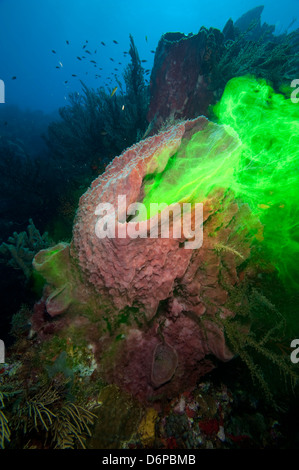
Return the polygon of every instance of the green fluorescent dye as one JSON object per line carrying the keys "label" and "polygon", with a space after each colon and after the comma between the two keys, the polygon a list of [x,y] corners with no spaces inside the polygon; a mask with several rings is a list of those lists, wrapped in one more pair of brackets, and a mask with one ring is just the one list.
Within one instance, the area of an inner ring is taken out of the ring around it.
{"label": "green fluorescent dye", "polygon": [[148,175],[146,180],[144,189],[145,195],[143,202],[147,207],[149,212],[149,203],[165,203],[168,205],[179,202],[202,202],[209,192],[216,187],[225,187],[232,182],[234,169],[231,164],[233,160],[238,161],[240,149],[239,151],[240,144],[237,138],[232,138],[230,128],[227,133],[224,128],[217,127],[212,123],[208,123],[207,127],[193,135],[190,140],[185,140],[181,145],[176,154],[171,157],[163,172],[156,175]]}
{"label": "green fluorescent dye", "polygon": [[295,104],[281,94],[276,94],[265,81],[246,76],[232,79],[227,85],[220,101],[213,109],[220,125],[217,129],[211,125],[193,135],[190,140],[183,142],[176,154],[171,158],[163,172],[155,175],[149,175],[145,182],[144,203],[149,211],[149,203],[203,202],[217,188],[231,189],[238,200],[249,204],[252,213],[257,215],[264,226],[264,237],[263,244],[271,261],[276,267],[282,279],[287,283],[297,284],[298,280],[297,258],[299,254],[299,104]]}

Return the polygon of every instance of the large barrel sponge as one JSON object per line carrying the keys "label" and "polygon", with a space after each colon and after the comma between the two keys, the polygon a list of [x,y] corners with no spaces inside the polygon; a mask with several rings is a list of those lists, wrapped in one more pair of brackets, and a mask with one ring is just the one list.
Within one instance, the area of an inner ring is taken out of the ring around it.
{"label": "large barrel sponge", "polygon": [[[99,338],[98,351],[99,362],[107,380],[121,386],[142,400],[165,394],[169,396],[194,386],[198,377],[213,369],[212,355],[222,361],[230,360],[233,356],[226,344],[220,320],[235,314],[226,307],[230,289],[238,283],[240,266],[249,258],[251,239],[246,222],[251,216],[248,206],[236,202],[232,193],[226,188],[218,188],[203,201],[196,201],[203,203],[203,245],[196,249],[184,249],[184,235],[180,238],[119,238],[98,238],[95,228],[99,217],[96,212],[99,203],[109,203],[117,208],[118,196],[126,196],[126,204],[143,201],[146,176],[163,172],[169,160],[195,133],[202,132],[210,145],[209,154],[211,159],[219,157],[221,151],[232,152],[240,145],[238,138],[221,126],[212,123],[202,116],[194,120],[181,122],[156,135],[138,143],[113,160],[104,173],[97,178],[81,199],[74,224],[73,237],[70,247],[70,260],[80,274],[81,285],[89,286],[87,290],[73,287],[71,291],[77,299],[91,289],[99,299],[98,306],[104,298],[112,305],[110,312],[111,318],[128,308],[134,308],[139,321],[133,325],[121,325],[121,340],[115,343],[110,335]],[[149,220],[142,220],[139,224],[148,224]],[[116,214],[116,234],[119,222]],[[67,306],[72,305],[68,298]],[[180,158],[185,158],[182,151]]]}

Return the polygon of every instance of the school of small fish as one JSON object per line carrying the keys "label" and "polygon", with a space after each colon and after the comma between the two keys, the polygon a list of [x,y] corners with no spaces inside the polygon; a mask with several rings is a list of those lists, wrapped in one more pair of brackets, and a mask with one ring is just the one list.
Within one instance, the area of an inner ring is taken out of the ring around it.
{"label": "school of small fish", "polygon": [[[107,88],[111,87],[112,83],[117,77],[115,73],[111,73],[110,76],[106,77],[105,84]],[[82,47],[82,48],[86,54],[92,55],[92,52],[86,49],[87,45],[89,41],[85,39],[85,42]],[[100,71],[104,71],[102,67],[98,67],[97,61],[93,59],[89,61],[96,68]],[[61,59],[55,66],[56,69],[63,69],[63,64]],[[77,55],[76,57],[78,61],[83,62],[81,61],[87,58],[83,55]],[[143,69],[144,71],[145,78],[151,73],[151,69]],[[111,98],[116,92],[118,88],[117,86],[112,89],[110,94]],[[101,74],[95,72],[95,78],[98,79],[103,78]],[[123,51],[123,55],[125,59],[129,55],[129,51]],[[114,45],[119,45],[119,42],[114,39],[112,41]],[[102,46],[106,47],[106,43],[104,41],[100,41]],[[55,49],[51,49],[53,54],[57,55],[57,51]],[[76,74],[71,74],[71,77],[77,78],[79,76]],[[146,63],[148,62],[145,58],[140,61],[142,63]],[[66,45],[70,46],[71,42],[68,40],[66,40]],[[11,78],[12,80],[16,80],[17,76],[13,75]],[[109,57],[110,61],[115,62],[115,60],[113,57]],[[64,80],[64,84],[67,85],[69,82],[69,80]],[[116,73],[120,70],[118,68],[113,68]],[[148,38],[146,34],[145,39],[146,43],[148,43]],[[155,50],[150,50],[150,53],[155,54]],[[97,49],[95,49],[93,54],[97,54]],[[122,66],[122,63],[118,61],[118,65]],[[85,71],[86,76],[89,71]],[[145,83],[148,84],[148,81],[145,80]]]}
{"label": "school of small fish", "polygon": [[[113,97],[117,90],[119,86],[115,86],[112,90],[111,88],[113,81],[117,80],[117,74],[115,72],[119,72],[119,68],[114,67],[114,72],[112,72],[105,80],[105,85],[110,91],[110,97]],[[87,49],[89,41],[85,39],[85,43],[81,46],[84,53],[90,56],[97,54],[98,49],[94,49],[94,53]],[[99,71],[103,72],[103,67],[99,67],[97,61],[94,57],[88,61],[91,65]],[[77,60],[82,63],[82,61],[86,63],[86,55],[81,54],[76,56]],[[143,69],[146,84],[148,84],[147,78],[152,70],[150,69]],[[58,61],[58,66],[56,62],[55,69],[60,69],[64,67],[62,61]],[[100,73],[95,73],[94,76],[97,79],[104,79],[103,75]],[[107,47],[107,43],[101,40],[100,45],[106,48]],[[123,51],[124,58],[128,57],[129,53],[128,51]],[[113,38],[112,43],[119,46],[119,42]],[[140,61],[143,65],[149,61],[145,59],[141,59]],[[66,40],[66,45],[69,46],[71,45],[71,41]],[[51,49],[53,54],[57,55],[57,51],[55,49]],[[110,61],[115,63],[115,59],[113,57],[109,57]],[[76,74],[71,74],[71,77],[77,78],[79,76]],[[64,80],[64,84],[67,85],[69,82],[69,80]],[[146,43],[148,43],[148,38],[149,37],[145,36]],[[119,67],[123,65],[122,62],[118,62]],[[150,50],[150,53],[155,53],[155,50]],[[88,75],[88,71],[85,71],[85,75]],[[16,76],[11,78],[15,81]]]}

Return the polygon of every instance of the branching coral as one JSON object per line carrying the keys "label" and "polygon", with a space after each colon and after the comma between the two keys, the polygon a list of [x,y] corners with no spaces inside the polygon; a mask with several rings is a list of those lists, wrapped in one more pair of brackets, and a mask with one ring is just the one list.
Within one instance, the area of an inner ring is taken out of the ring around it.
{"label": "branching coral", "polygon": [[26,232],[25,231],[20,233],[14,232],[12,236],[8,238],[8,243],[2,243],[0,246],[0,256],[1,254],[0,262],[4,262],[9,266],[22,271],[28,280],[32,272],[32,262],[34,257],[40,250],[48,247],[51,243],[46,231],[42,236],[35,226],[31,218]]}
{"label": "branching coral", "polygon": [[228,81],[234,77],[250,74],[260,78],[264,78],[271,82],[277,91],[283,83],[296,77],[299,61],[299,50],[298,45],[299,29],[289,34],[286,32],[280,35],[273,35],[275,27],[265,23],[261,26],[261,14],[264,7],[257,7],[244,14],[234,25],[231,19],[228,21],[223,30],[224,40],[222,47],[222,52],[211,72],[210,79],[210,87],[220,95]]}
{"label": "branching coral", "polygon": [[11,433],[8,423],[8,421],[3,411],[2,410],[4,407],[4,396],[2,392],[0,390],[0,448],[4,450],[5,445],[5,441],[9,442]]}
{"label": "branching coral", "polygon": [[0,422],[2,426],[1,440],[0,443],[4,448],[4,440],[10,441],[10,434],[13,433],[15,441],[19,436],[23,441],[23,436],[30,441],[38,432],[39,438],[43,439],[42,445],[46,447],[63,449],[80,447],[85,448],[85,443],[86,437],[91,435],[90,428],[93,424],[96,416],[89,410],[80,405],[73,402],[65,397],[65,390],[68,380],[57,377],[49,383],[48,381],[36,385],[32,385],[28,390],[22,390],[18,392],[18,396],[15,398],[16,393],[9,394],[8,404],[9,408],[9,421],[10,429],[8,426],[8,420],[0,409]]}
{"label": "branching coral", "polygon": [[81,81],[82,89],[83,93],[73,93],[69,95],[69,105],[58,110],[62,121],[57,121],[50,124],[48,130],[48,134],[45,138],[48,145],[53,155],[60,159],[60,163],[66,172],[70,174],[74,180],[79,178],[82,171],[85,176],[90,175],[92,162],[99,164],[98,160],[103,158],[105,154],[105,148],[103,136],[105,118],[105,114],[103,110],[103,103],[98,93],[90,89]]}
{"label": "branching coral", "polygon": [[86,448],[85,443],[86,436],[91,436],[90,425],[92,425],[96,416],[88,410],[80,406],[70,402],[67,402],[60,410],[57,415],[52,427],[51,432],[53,436],[52,442],[55,443],[55,448],[62,449],[75,448],[77,443],[78,442],[82,448]]}
{"label": "branching coral", "polygon": [[50,124],[46,141],[53,155],[60,159],[60,164],[75,180],[83,182],[84,178],[90,178],[94,172],[99,173],[112,157],[141,138],[147,126],[146,115],[148,104],[148,95],[143,76],[144,72],[132,36],[130,36],[130,51],[131,61],[124,73],[125,92],[122,88],[122,84],[117,80],[119,91],[113,95],[102,88],[96,90],[90,89],[81,81],[82,93],[74,93],[69,96],[70,104],[59,110],[61,120]]}
{"label": "branching coral", "polygon": [[17,430],[21,428],[25,434],[33,429],[39,430],[44,429],[48,431],[53,422],[53,418],[57,417],[50,408],[54,403],[57,404],[59,397],[58,392],[52,387],[45,386],[47,387],[42,388],[23,402],[22,406],[19,407],[15,416],[14,415],[15,429]]}
{"label": "branching coral", "polygon": [[126,119],[126,127],[129,128],[135,129],[135,141],[139,141],[147,126],[146,114],[148,109],[149,99],[148,89],[145,85],[143,71],[137,49],[132,36],[130,34],[130,46],[129,53],[131,57],[131,62],[127,67],[124,74],[124,78],[126,86],[126,103],[127,111],[125,119]]}
{"label": "branching coral", "polygon": [[296,77],[296,74],[299,57],[299,50],[293,52],[292,41],[298,35],[298,31],[282,38],[279,42],[275,41],[265,41],[263,36],[257,41],[249,41],[245,33],[241,34],[235,41],[227,41],[224,46],[224,51],[220,59],[215,66],[211,74],[211,79],[210,86],[213,90],[217,90],[220,97],[227,82],[234,77],[250,74],[261,78],[265,78],[271,82],[277,90],[286,81]]}
{"label": "branching coral", "polygon": [[[227,306],[239,313],[233,318],[228,318],[220,321],[223,326],[226,335],[231,348],[239,356],[249,369],[253,381],[258,384],[263,392],[266,399],[275,406],[279,408],[275,395],[269,384],[273,378],[282,375],[285,383],[289,383],[292,391],[299,382],[299,376],[294,366],[290,361],[289,356],[286,352],[282,352],[276,345],[284,341],[288,344],[285,333],[286,323],[285,319],[270,301],[254,288],[245,283],[243,286],[238,286],[231,293]],[[247,299],[247,309],[240,309],[240,299],[239,295],[244,286],[247,294],[243,291]],[[267,370],[270,367],[271,378]]]}

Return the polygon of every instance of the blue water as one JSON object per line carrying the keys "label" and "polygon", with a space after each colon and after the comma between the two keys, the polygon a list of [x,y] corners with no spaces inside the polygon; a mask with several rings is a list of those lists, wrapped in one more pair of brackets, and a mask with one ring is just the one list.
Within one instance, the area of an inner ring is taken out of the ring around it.
{"label": "blue water", "polygon": [[[0,79],[4,80],[6,104],[0,106],[16,105],[21,108],[51,112],[66,104],[69,92],[80,92],[81,88],[79,80],[83,80],[89,87],[107,86],[112,88],[116,85],[114,72],[120,77],[129,60],[123,53],[129,49],[129,34],[132,34],[141,59],[147,60],[143,67],[150,69],[153,64],[154,55],[150,50],[155,50],[162,34],[171,31],[180,31],[187,34],[191,32],[196,33],[202,25],[222,29],[230,16],[235,21],[245,12],[262,3],[248,0],[242,2],[238,0],[224,1],[189,0],[185,2],[174,0],[129,1],[117,0],[111,2],[100,0],[0,0]],[[265,0],[262,21],[276,25],[276,33],[282,33],[298,14],[299,0],[289,0],[281,1]],[[86,55],[86,59],[79,61],[76,56]],[[83,44],[91,53],[83,54]],[[95,59],[96,65],[89,61]],[[296,21],[293,27],[299,27]],[[102,77],[94,77],[98,73]],[[107,46],[101,45],[102,40]]]}

